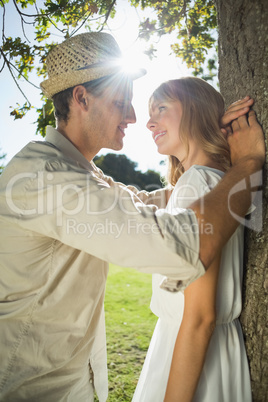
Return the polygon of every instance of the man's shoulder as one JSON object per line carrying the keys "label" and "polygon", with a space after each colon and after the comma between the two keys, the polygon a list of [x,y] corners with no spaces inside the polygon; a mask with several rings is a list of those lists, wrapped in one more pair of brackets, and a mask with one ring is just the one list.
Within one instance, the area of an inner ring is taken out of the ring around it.
{"label": "man's shoulder", "polygon": [[21,162],[22,161],[26,161],[35,160],[36,163],[40,160],[46,160],[51,157],[57,157],[60,155],[60,151],[54,146],[46,141],[31,141],[26,145],[11,159],[10,164],[17,164]]}
{"label": "man's shoulder", "polygon": [[7,165],[1,176],[1,182],[8,181],[16,176],[20,175],[21,176],[26,174],[29,178],[35,173],[60,171],[69,172],[76,170],[85,170],[81,167],[77,166],[77,163],[67,157],[58,149],[52,144],[46,141],[31,141],[14,156]]}

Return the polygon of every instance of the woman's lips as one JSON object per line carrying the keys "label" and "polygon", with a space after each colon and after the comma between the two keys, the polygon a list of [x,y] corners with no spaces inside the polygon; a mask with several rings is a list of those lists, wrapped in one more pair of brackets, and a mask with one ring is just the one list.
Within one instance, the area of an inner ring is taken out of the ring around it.
{"label": "woman's lips", "polygon": [[156,132],[153,134],[153,138],[156,143],[158,139],[166,134],[166,131],[162,131],[160,132]]}

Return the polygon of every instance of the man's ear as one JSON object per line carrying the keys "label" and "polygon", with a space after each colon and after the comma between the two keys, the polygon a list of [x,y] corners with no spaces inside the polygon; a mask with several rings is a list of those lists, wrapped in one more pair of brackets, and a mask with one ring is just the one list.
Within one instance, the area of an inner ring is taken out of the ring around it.
{"label": "man's ear", "polygon": [[73,100],[75,104],[84,110],[87,111],[89,107],[89,105],[91,98],[90,94],[86,91],[86,88],[82,85],[77,85],[79,86],[75,86],[73,90]]}

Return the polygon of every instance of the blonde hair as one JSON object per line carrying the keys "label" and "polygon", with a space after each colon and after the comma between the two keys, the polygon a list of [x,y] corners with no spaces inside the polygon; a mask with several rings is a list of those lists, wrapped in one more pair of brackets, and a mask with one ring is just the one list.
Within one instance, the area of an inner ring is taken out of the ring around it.
{"label": "blonde hair", "polygon": [[[197,140],[204,151],[208,156],[225,170],[229,168],[231,164],[229,147],[226,139],[220,128],[220,121],[224,113],[224,100],[220,93],[213,88],[212,86],[202,79],[194,77],[186,77],[168,81],[161,84],[153,93],[149,101],[149,108],[156,101],[180,101],[182,106],[182,115],[179,130],[179,135],[186,148],[188,155],[189,151],[189,138]],[[169,156],[168,174],[167,179],[171,185],[175,185],[178,179],[184,171],[182,164],[175,156]]]}

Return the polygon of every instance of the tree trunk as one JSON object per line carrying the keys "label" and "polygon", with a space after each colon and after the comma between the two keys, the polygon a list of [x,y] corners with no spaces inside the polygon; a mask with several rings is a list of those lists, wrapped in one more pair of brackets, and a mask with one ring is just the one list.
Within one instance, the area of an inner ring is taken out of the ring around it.
{"label": "tree trunk", "polygon": [[[215,0],[217,8],[219,33],[219,74],[220,90],[224,97],[227,105],[248,94],[255,99],[254,109],[266,135],[266,146],[267,144],[268,122],[268,0]],[[267,255],[268,249],[268,217],[267,202],[268,198],[267,177],[267,162],[263,173],[263,185],[258,207],[248,224],[251,229],[246,228],[245,235],[245,256],[243,309],[241,320],[250,367],[253,398],[253,402],[263,402],[268,401],[268,333],[267,323],[268,311],[268,259]]]}

